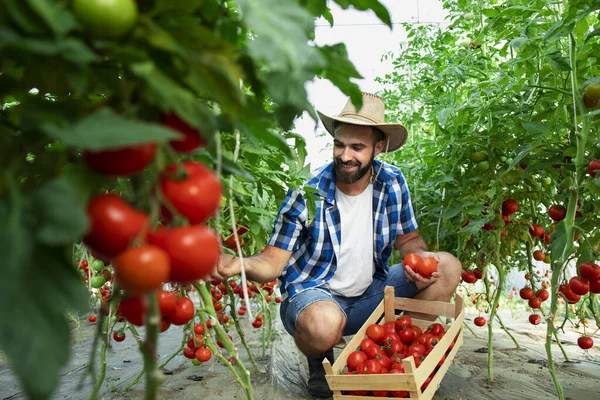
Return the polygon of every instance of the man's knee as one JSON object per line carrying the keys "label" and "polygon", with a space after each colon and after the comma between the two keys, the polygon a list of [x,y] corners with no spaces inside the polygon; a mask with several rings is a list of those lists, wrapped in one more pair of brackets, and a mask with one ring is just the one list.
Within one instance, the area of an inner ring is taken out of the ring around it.
{"label": "man's knee", "polygon": [[304,345],[309,345],[316,351],[323,352],[331,348],[340,340],[345,324],[345,317],[342,311],[334,302],[328,301],[319,301],[310,305],[303,310],[298,317],[296,325],[296,333],[295,340],[304,342]]}
{"label": "man's knee", "polygon": [[460,282],[462,269],[462,265],[460,261],[453,255],[449,253],[443,252],[443,261],[440,265],[439,271],[441,280],[443,280],[444,284],[451,288],[453,292]]}

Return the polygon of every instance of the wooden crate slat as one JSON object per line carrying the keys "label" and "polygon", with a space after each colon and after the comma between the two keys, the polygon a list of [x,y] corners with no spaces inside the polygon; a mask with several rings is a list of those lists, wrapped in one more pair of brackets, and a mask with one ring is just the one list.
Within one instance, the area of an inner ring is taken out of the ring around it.
{"label": "wooden crate slat", "polygon": [[446,359],[440,368],[436,373],[426,389],[423,393],[421,400],[431,400],[439,387],[444,376],[449,368],[452,364],[458,349],[462,346],[463,342],[463,331],[462,326],[457,338],[455,345],[446,358]]}
{"label": "wooden crate slat", "polygon": [[394,302],[395,304],[395,308],[401,310],[426,314],[454,318],[456,317],[456,309],[455,304],[448,303],[437,301],[430,301],[408,298],[395,298]]}
{"label": "wooden crate slat", "polygon": [[395,314],[395,296],[394,287],[388,286],[384,289],[384,314],[385,322],[393,321],[396,319]]}
{"label": "wooden crate slat", "polygon": [[464,313],[461,313],[448,330],[444,336],[429,354],[415,372],[415,377],[417,385],[420,387],[435,368],[449,347],[451,343],[457,336],[464,320]]}
{"label": "wooden crate slat", "polygon": [[327,377],[328,384],[332,390],[400,390],[413,391],[417,389],[413,374],[406,373],[404,374],[381,374],[359,375],[335,375]]}

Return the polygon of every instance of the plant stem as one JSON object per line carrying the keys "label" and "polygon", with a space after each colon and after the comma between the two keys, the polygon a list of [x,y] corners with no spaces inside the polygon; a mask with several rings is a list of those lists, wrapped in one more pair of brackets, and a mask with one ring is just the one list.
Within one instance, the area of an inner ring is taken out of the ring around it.
{"label": "plant stem", "polygon": [[556,330],[555,329],[553,333],[556,341],[566,361],[568,362],[569,360],[568,356],[566,352],[559,339],[558,334]]}
{"label": "plant stem", "polygon": [[477,338],[479,338],[479,337],[473,330],[465,321],[463,324],[463,325],[467,327],[470,332]]}
{"label": "plant stem", "polygon": [[[209,287],[210,283],[207,282],[203,285],[198,283],[194,285],[198,292],[205,309],[204,312],[209,314],[215,321],[213,328],[215,329],[216,337],[222,343],[224,347],[231,356],[235,364],[235,369],[231,365],[230,370],[233,372],[236,379],[244,391],[248,400],[253,400],[252,386],[249,372],[240,360],[236,349],[216,317],[216,313],[212,302],[212,298]],[[205,340],[205,344],[210,348],[213,353],[220,354],[217,348],[212,344],[210,340]],[[205,323],[205,317],[203,313],[199,314],[204,325]],[[226,366],[231,364],[226,359]]]}
{"label": "plant stem", "polygon": [[596,322],[597,327],[600,327],[600,316],[596,308],[595,300],[596,298],[594,293],[590,293],[589,296],[589,306],[593,316]]}
{"label": "plant stem", "polygon": [[504,324],[499,314],[496,314],[496,318],[500,324],[502,328],[512,340],[515,344],[517,350],[521,350],[521,348],[519,344],[516,340],[514,336],[510,333]]}
{"label": "plant stem", "polygon": [[231,316],[234,322],[234,325],[240,337],[242,344],[247,352],[248,356],[253,368],[253,371],[257,373],[259,372],[259,370],[251,351],[245,339],[245,334],[239,323],[239,319],[237,317],[235,310],[235,295],[227,281],[224,281],[225,286],[226,286],[231,303],[231,310],[232,308]]}
{"label": "plant stem", "polygon": [[[495,261],[494,263],[498,272],[498,285],[497,285],[493,302],[490,304],[491,308],[488,326],[488,378],[489,382],[493,382],[493,322],[504,286],[505,280],[505,272],[501,265],[499,254],[500,232],[496,232],[497,244],[495,254]],[[487,280],[487,273],[486,278]]]}
{"label": "plant stem", "polygon": [[106,357],[107,339],[105,335],[108,331],[110,318],[104,318],[101,324],[103,332],[101,332],[102,336],[102,340],[100,343],[99,353],[100,359],[100,376],[98,380],[96,380],[95,384],[88,398],[88,400],[96,399],[104,381],[106,374]]}
{"label": "plant stem", "polygon": [[160,383],[160,372],[157,366],[157,349],[160,318],[159,316],[158,301],[156,291],[147,296],[149,302],[149,306],[146,323],[146,340],[143,346],[144,372],[146,377],[145,400],[156,400]]}

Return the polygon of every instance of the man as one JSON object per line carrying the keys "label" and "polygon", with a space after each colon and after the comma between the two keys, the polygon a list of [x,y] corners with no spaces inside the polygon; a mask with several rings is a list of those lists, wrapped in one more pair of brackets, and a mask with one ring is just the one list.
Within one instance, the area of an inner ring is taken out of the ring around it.
{"label": "man", "polygon": [[[308,360],[309,368],[308,390],[314,397],[328,397],[332,395],[325,379],[322,363],[325,356],[333,363],[333,348],[343,336],[356,333],[383,298],[384,286],[394,286],[396,297],[412,297],[429,300],[449,301],[460,279],[461,264],[453,255],[443,252],[431,253],[419,234],[407,185],[400,170],[374,159],[382,152],[396,150],[404,144],[407,135],[405,127],[398,124],[384,124],[384,105],[381,97],[363,92],[363,106],[358,112],[349,100],[339,116],[333,117],[318,113],[326,129],[334,138],[333,162],[317,170],[308,184],[317,189],[320,200],[316,202],[316,214],[310,222],[302,192],[290,190],[279,211],[269,243],[262,253],[243,260],[248,279],[264,283],[279,277],[285,297],[279,309],[284,326]],[[400,264],[387,267],[395,242],[402,257],[412,253],[425,257],[431,256],[438,260],[438,271],[427,279]],[[240,273],[240,259],[224,254],[211,279],[223,279]]]}

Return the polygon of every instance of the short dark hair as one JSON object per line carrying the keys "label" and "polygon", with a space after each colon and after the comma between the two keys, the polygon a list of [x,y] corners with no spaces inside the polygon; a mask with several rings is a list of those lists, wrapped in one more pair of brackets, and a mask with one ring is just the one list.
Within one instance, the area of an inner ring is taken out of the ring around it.
{"label": "short dark hair", "polygon": [[[384,133],[379,129],[375,127],[371,126],[374,136],[373,145],[374,145],[380,141],[384,141],[386,137]],[[343,124],[352,125],[352,124],[342,122],[335,120],[334,119],[332,128],[333,130],[333,134],[335,137],[335,133],[339,127]]]}

